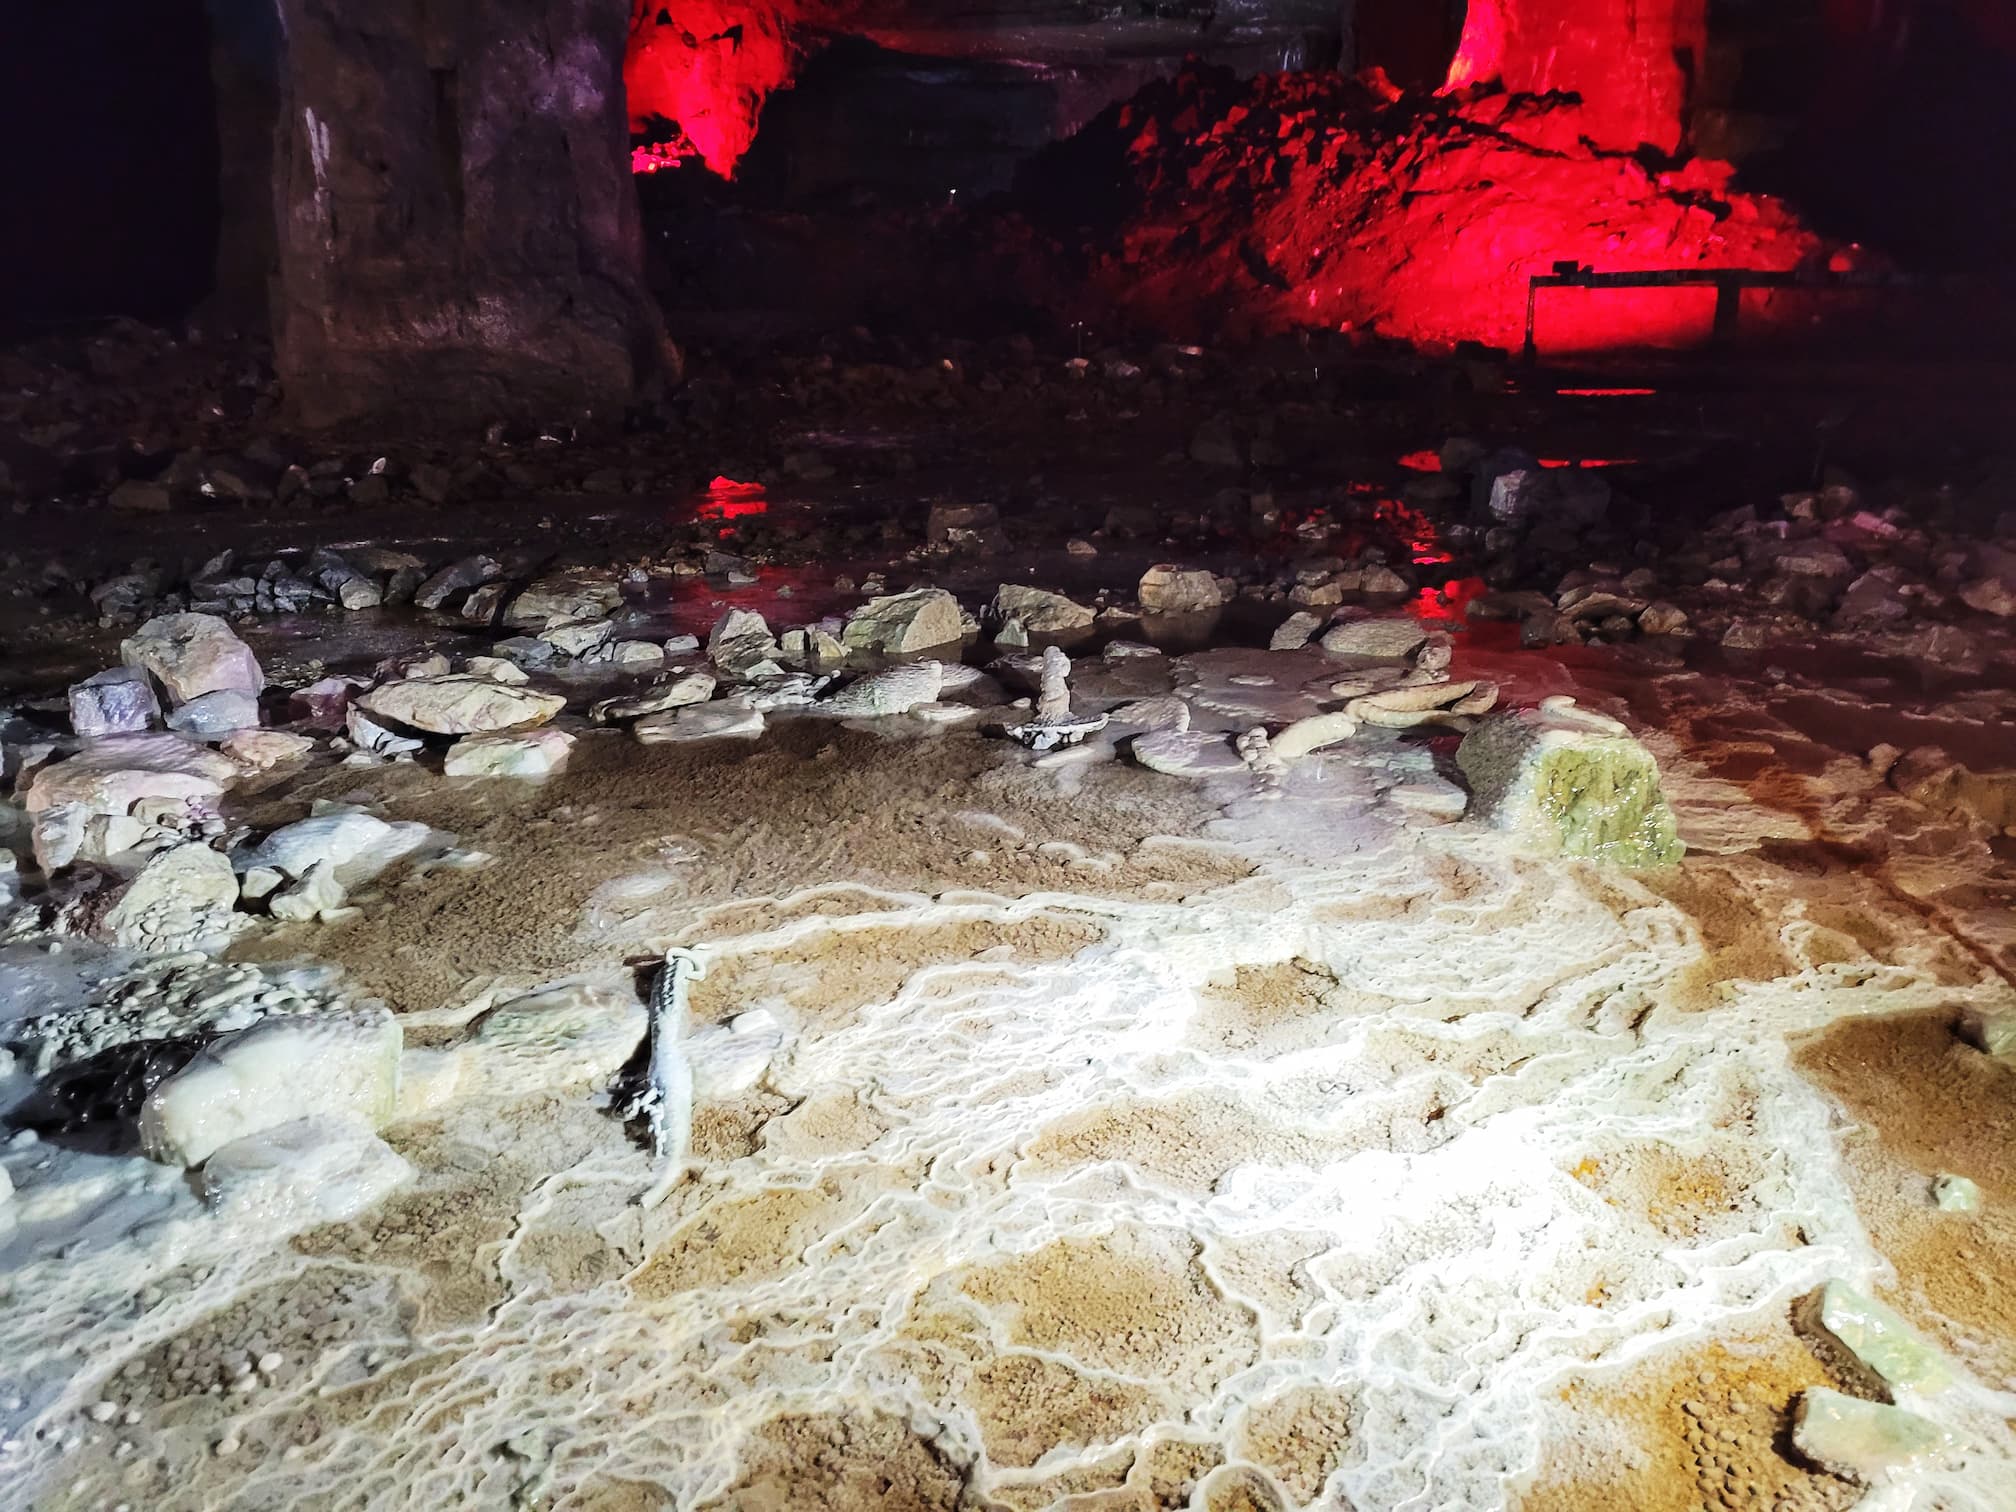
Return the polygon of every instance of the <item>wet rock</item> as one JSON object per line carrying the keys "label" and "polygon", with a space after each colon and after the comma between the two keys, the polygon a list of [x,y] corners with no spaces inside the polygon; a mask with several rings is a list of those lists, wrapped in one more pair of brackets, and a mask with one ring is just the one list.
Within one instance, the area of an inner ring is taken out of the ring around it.
{"label": "wet rock", "polygon": [[929,588],[874,598],[849,615],[840,638],[847,648],[897,654],[922,651],[956,644],[963,639],[966,623],[955,598],[944,590]]}
{"label": "wet rock", "polygon": [[1323,622],[1322,616],[1305,610],[1292,614],[1273,632],[1269,642],[1269,649],[1275,651],[1292,651],[1304,647],[1313,639]]}
{"label": "wet rock", "polygon": [[322,861],[311,867],[304,877],[282,890],[268,894],[268,911],[274,918],[289,922],[310,922],[328,919],[342,911],[346,902],[346,888],[336,877],[334,866]]}
{"label": "wet rock", "polygon": [[462,674],[396,681],[380,685],[356,700],[357,706],[373,718],[436,734],[474,734],[529,728],[549,721],[565,706],[563,696],[501,684],[486,678]]}
{"label": "wet rock", "polygon": [[1198,778],[1246,772],[1246,763],[1232,741],[1222,734],[1174,729],[1153,731],[1136,736],[1128,750],[1134,760],[1148,769],[1169,775]]}
{"label": "wet rock", "polygon": [[459,618],[470,624],[488,627],[496,623],[509,591],[508,585],[500,581],[493,581],[479,586],[470,591],[458,611]]}
{"label": "wet rock", "polygon": [[1174,731],[1188,731],[1193,710],[1188,702],[1172,694],[1164,694],[1131,701],[1110,711],[1111,723],[1147,731],[1167,730]]}
{"label": "wet rock", "polygon": [[1395,570],[1382,564],[1375,564],[1366,568],[1359,574],[1358,591],[1372,596],[1396,596],[1410,594],[1413,590],[1413,584],[1405,577]]}
{"label": "wet rock", "polygon": [[723,738],[753,739],[761,735],[765,727],[765,717],[761,711],[735,700],[722,700],[714,703],[694,705],[644,717],[631,726],[631,734],[641,743],[678,743]]}
{"label": "wet rock", "polygon": [[1646,606],[1640,613],[1637,620],[1637,627],[1644,635],[1674,635],[1683,633],[1688,629],[1689,618],[1685,611],[1667,601],[1654,601]]}
{"label": "wet rock", "polygon": [[538,632],[558,622],[605,619],[623,606],[622,586],[608,572],[589,568],[573,568],[541,576],[512,599],[502,618],[508,628]]}
{"label": "wet rock", "polygon": [[1941,1173],[1935,1177],[1931,1185],[1931,1193],[1935,1206],[1943,1212],[1970,1213],[1978,1211],[1981,1204],[1981,1193],[1977,1184],[1967,1177],[1951,1173]]}
{"label": "wet rock", "polygon": [[1498,691],[1496,684],[1476,681],[1417,684],[1386,689],[1355,697],[1346,704],[1346,713],[1368,725],[1389,728],[1410,728],[1428,724],[1451,723],[1466,729],[1469,717],[1487,713],[1495,704]]}
{"label": "wet rock", "polygon": [[709,637],[707,648],[709,659],[730,675],[740,675],[763,662],[772,660],[782,654],[762,615],[749,610],[735,609],[726,613],[715,625]]}
{"label": "wet rock", "polygon": [[24,796],[25,809],[35,818],[34,843],[38,861],[46,871],[56,870],[74,860],[83,844],[83,825],[92,815],[125,815],[141,800],[157,799],[182,807],[210,808],[241,772],[234,761],[174,734],[115,735],[89,743],[75,755],[37,769]]}
{"label": "wet rock", "polygon": [[343,676],[324,677],[289,694],[288,711],[293,719],[314,729],[332,732],[344,728],[344,717],[357,692],[369,686],[365,679]]}
{"label": "wet rock", "polygon": [[1229,423],[1221,419],[1205,421],[1193,434],[1188,449],[1190,459],[1204,466],[1232,470],[1242,470],[1246,464],[1245,450]]}
{"label": "wet rock", "polygon": [[1549,698],[1536,709],[1507,712],[1487,720],[1466,736],[1455,757],[1472,790],[1472,813],[1495,828],[1517,834],[1541,850],[1642,867],[1677,862],[1682,851],[1653,756],[1616,721],[1574,707],[1571,699]]}
{"label": "wet rock", "polygon": [[999,524],[998,512],[994,504],[941,504],[932,506],[927,519],[926,538],[929,545],[952,552],[976,554],[994,554],[1009,550],[1009,540]]}
{"label": "wet rock", "polygon": [[309,1227],[355,1220],[412,1179],[413,1169],[382,1140],[365,1120],[346,1114],[328,1114],[291,1121],[224,1144],[203,1163],[199,1190],[208,1209],[219,1216],[273,1237]]}
{"label": "wet rock", "polygon": [[1061,634],[1088,628],[1096,622],[1095,611],[1060,594],[1039,588],[1003,583],[990,604],[989,616],[997,622],[1016,621],[1027,633],[1043,635]]}
{"label": "wet rock", "polygon": [[1962,602],[1979,611],[2003,618],[2016,617],[2016,588],[2006,579],[1999,577],[1981,577],[1965,584],[1960,588],[1958,595]]}
{"label": "wet rock", "polygon": [[241,730],[257,728],[259,724],[259,706],[257,697],[238,689],[221,689],[189,699],[168,715],[166,722],[169,728],[205,740],[214,740]]}
{"label": "wet rock", "polygon": [[173,504],[173,497],[169,489],[160,483],[134,479],[120,483],[111,492],[107,501],[113,509],[130,513],[161,513],[169,511]]}
{"label": "wet rock", "polygon": [[423,748],[424,742],[414,737],[403,736],[377,723],[360,708],[352,707],[345,714],[345,730],[349,740],[361,753],[388,758],[409,754]]}
{"label": "wet rock", "polygon": [[555,986],[507,1001],[482,1015],[456,1053],[465,1066],[463,1086],[486,1095],[528,1095],[546,1091],[605,1086],[634,1054],[648,1030],[648,1011],[631,990],[589,981]]}
{"label": "wet rock", "polygon": [[1890,1394],[1903,1390],[1934,1394],[1952,1384],[1951,1369],[1937,1351],[1921,1341],[1900,1315],[1841,1281],[1829,1281],[1805,1300],[1803,1314],[1805,1325],[1838,1345],[1859,1369],[1870,1388]]}
{"label": "wet rock", "polygon": [[654,642],[631,639],[613,641],[604,646],[596,659],[604,659],[613,665],[639,670],[649,667],[662,666],[666,658],[662,647]]}
{"label": "wet rock", "polygon": [[1418,621],[1405,617],[1353,619],[1338,623],[1325,632],[1320,643],[1324,651],[1329,655],[1398,658],[1410,656],[1428,639],[1428,631]]}
{"label": "wet rock", "polygon": [[820,624],[784,632],[780,639],[781,654],[789,661],[803,665],[819,665],[839,662],[846,657],[846,647],[838,638]]}
{"label": "wet rock", "polygon": [[490,557],[478,554],[463,558],[439,570],[419,585],[411,601],[423,610],[439,610],[458,596],[501,577],[503,573],[502,565]]}
{"label": "wet rock", "polygon": [[1137,595],[1143,611],[1148,614],[1178,614],[1203,612],[1221,607],[1225,601],[1223,591],[1213,573],[1199,569],[1187,569],[1167,564],[1159,564],[1148,569],[1140,581]]}
{"label": "wet rock", "polygon": [[598,723],[628,720],[708,701],[716,691],[717,681],[713,674],[703,671],[693,671],[633,695],[602,700],[593,706],[591,717]]}
{"label": "wet rock", "polygon": [[385,596],[383,585],[375,578],[367,575],[338,553],[324,548],[311,553],[307,570],[314,581],[336,597],[337,601],[345,610],[353,612],[382,605]]}
{"label": "wet rock", "polygon": [[121,667],[102,672],[71,687],[68,699],[72,728],[80,736],[88,738],[148,731],[160,721],[161,710],[146,672],[139,667]]}
{"label": "wet rock", "polygon": [[190,842],[161,850],[148,860],[104,918],[104,929],[114,942],[126,948],[154,952],[174,952],[212,948],[227,942],[233,931],[232,910],[239,896],[239,883],[228,858],[205,844]]}
{"label": "wet rock", "polygon": [[425,824],[394,824],[359,810],[332,810],[280,827],[253,846],[239,848],[232,862],[241,873],[264,867],[295,881],[304,878],[317,866],[328,866],[340,880],[354,882],[375,875],[425,842],[429,833]]}
{"label": "wet rock", "polygon": [[277,1018],[215,1040],[149,1095],[139,1115],[142,1148],[150,1158],[166,1163],[196,1166],[231,1142],[308,1117],[351,1114],[375,1129],[388,1120],[396,1109],[402,1034],[390,1011]]}
{"label": "wet rock", "polygon": [[[575,658],[585,657],[604,648],[612,642],[616,627],[610,619],[565,620],[551,625],[536,637],[554,647],[560,654]],[[650,649],[662,658],[662,652],[654,645]]]}
{"label": "wet rock", "polygon": [[1348,739],[1358,731],[1358,720],[1347,712],[1330,712],[1295,721],[1287,726],[1271,739],[1270,748],[1274,760],[1284,765],[1292,764],[1319,749]]}
{"label": "wet rock", "polygon": [[564,769],[576,737],[556,729],[546,728],[518,734],[472,735],[455,742],[444,758],[443,771],[449,777],[541,779]]}
{"label": "wet rock", "polygon": [[143,669],[161,683],[174,703],[183,703],[213,691],[234,690],[256,696],[266,683],[253,651],[221,619],[209,614],[181,613],[156,617],[140,626],[134,635],[122,642],[121,655],[126,665]]}
{"label": "wet rock", "polygon": [[886,668],[857,679],[820,705],[828,713],[853,717],[884,717],[906,713],[916,705],[933,702],[938,698],[944,683],[944,666],[936,660],[925,660]]}
{"label": "wet rock", "polygon": [[1809,1388],[1801,1394],[1792,1429],[1793,1446],[1808,1460],[1835,1475],[1867,1484],[1880,1480],[1891,1472],[1908,1469],[1942,1452],[1952,1442],[1947,1432],[1928,1419],[1903,1409],[1850,1396],[1825,1388]]}
{"label": "wet rock", "polygon": [[1999,831],[2016,825],[2016,768],[1977,773],[1937,746],[1920,746],[1901,754],[1888,769],[1887,778],[1891,786],[1910,800],[1941,812],[1962,814]]}

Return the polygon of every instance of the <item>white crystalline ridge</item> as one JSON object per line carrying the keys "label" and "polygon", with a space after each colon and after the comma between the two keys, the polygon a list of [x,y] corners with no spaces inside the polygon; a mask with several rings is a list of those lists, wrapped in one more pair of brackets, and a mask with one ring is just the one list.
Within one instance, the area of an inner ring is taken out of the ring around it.
{"label": "white crystalline ridge", "polygon": [[[418,1341],[428,1396],[457,1410],[331,1422],[311,1453],[287,1465],[286,1504],[316,1506],[377,1484],[386,1506],[505,1505],[517,1472],[492,1446],[544,1432],[552,1495],[603,1477],[653,1482],[683,1508],[729,1490],[747,1437],[776,1415],[876,1410],[908,1418],[984,1492],[1112,1458],[1114,1444],[1058,1448],[1026,1472],[988,1463],[972,1406],[935,1397],[896,1364],[888,1346],[933,1280],[1069,1239],[1181,1229],[1201,1239],[1200,1263],[1242,1322],[1238,1347],[1178,1385],[1180,1410],[1121,1444],[1182,1432],[1236,1444],[1248,1415],[1301,1386],[1355,1392],[1351,1438],[1326,1493],[1394,1512],[1498,1507],[1541,1449],[1542,1403],[1570,1371],[1617,1365],[1781,1308],[1831,1276],[1865,1281],[1882,1268],[1848,1200],[1825,1104],[1788,1065],[1783,1037],[1831,1022],[1842,1003],[1810,982],[1745,983],[1717,1013],[1686,1016],[1662,1005],[1702,947],[1682,914],[1622,877],[1509,859],[1491,836],[1434,835],[1244,883],[1181,905],[1077,896],[865,895],[875,905],[715,946],[712,965],[856,930],[1056,919],[1096,925],[1102,943],[1047,965],[964,960],[917,969],[894,994],[785,1043],[768,1079],[795,1097],[851,1088],[891,1131],[868,1145],[832,1155],[756,1156],[708,1165],[642,1221],[640,1254],[762,1190],[833,1187],[862,1199],[788,1265],[643,1301],[617,1279],[559,1296],[505,1246],[509,1293],[479,1325]],[[136,1324],[125,1301],[155,1262],[138,1250],[31,1268],[15,1285],[39,1305],[0,1312],[0,1347],[35,1391],[29,1408],[2,1421],[8,1475],[64,1474],[58,1450],[25,1430],[75,1420],[130,1355],[245,1289],[286,1275],[296,1256],[246,1248],[221,1259],[212,1281]],[[1624,1142],[1693,1150],[1742,1110],[1756,1167],[1736,1212],[1690,1241],[1634,1225],[1566,1172],[1591,1150]],[[1233,1097],[1253,1155],[1200,1192],[1122,1162],[1059,1165],[1031,1158],[1042,1132],[1107,1104]],[[1197,1033],[1208,990],[1232,969],[1299,959],[1326,965],[1349,1000],[1287,1042],[1226,1049]],[[620,1226],[652,1162],[614,1139],[528,1196],[527,1220],[561,1191]],[[1312,1291],[1295,1316],[1242,1280],[1232,1250],[1273,1233],[1317,1235],[1319,1250],[1297,1269]],[[1943,985],[1934,971],[1895,967],[1856,989],[1855,1011],[1879,1014],[2011,999],[2003,984]],[[1980,1485],[2013,1463],[2007,1432],[1959,1408]],[[705,908],[691,903],[624,921],[628,937],[704,939]],[[316,1401],[307,1383],[237,1407],[245,1440]],[[1277,1131],[1361,1136],[1357,1148],[1309,1162],[1282,1151]],[[586,1367],[593,1388],[557,1398],[550,1381]],[[723,1327],[729,1317],[762,1321],[749,1338]]]}

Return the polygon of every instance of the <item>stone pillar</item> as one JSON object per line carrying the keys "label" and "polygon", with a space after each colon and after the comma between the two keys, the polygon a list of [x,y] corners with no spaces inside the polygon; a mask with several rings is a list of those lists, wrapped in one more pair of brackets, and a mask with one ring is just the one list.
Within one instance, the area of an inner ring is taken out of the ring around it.
{"label": "stone pillar", "polygon": [[1566,90],[1579,94],[1587,105],[1588,135],[1601,146],[1627,151],[1645,143],[1670,153],[1682,145],[1691,87],[1706,42],[1706,0],[1470,0],[1463,38],[1448,78],[1451,86],[1496,79],[1516,91]]}
{"label": "stone pillar", "polygon": [[274,156],[278,258],[272,311],[276,358],[291,415],[311,427],[353,422],[456,426],[509,417],[539,423],[610,424],[673,357],[643,280],[640,216],[630,173],[622,73],[628,4],[617,0],[277,0],[282,32],[281,115]]}

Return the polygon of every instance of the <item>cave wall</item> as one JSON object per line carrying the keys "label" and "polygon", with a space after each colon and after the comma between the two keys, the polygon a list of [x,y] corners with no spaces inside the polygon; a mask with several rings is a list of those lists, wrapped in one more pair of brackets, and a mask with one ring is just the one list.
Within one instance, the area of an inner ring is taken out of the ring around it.
{"label": "cave wall", "polygon": [[273,311],[276,358],[290,410],[304,424],[423,419],[433,424],[515,417],[542,424],[615,421],[668,357],[657,313],[643,286],[640,220],[629,172],[622,68],[626,33],[624,0],[351,0],[340,8],[309,0],[277,0],[282,31],[281,106],[274,172],[278,249]]}

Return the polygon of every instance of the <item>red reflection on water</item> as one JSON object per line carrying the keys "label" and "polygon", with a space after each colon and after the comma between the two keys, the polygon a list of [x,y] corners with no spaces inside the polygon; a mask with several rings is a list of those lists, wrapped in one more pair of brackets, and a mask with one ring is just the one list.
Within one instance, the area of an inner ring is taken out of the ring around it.
{"label": "red reflection on water", "polygon": [[703,492],[698,493],[694,509],[694,519],[723,522],[719,535],[724,538],[734,535],[737,531],[731,522],[745,517],[766,515],[768,510],[767,490],[763,484],[737,480],[718,474]]}
{"label": "red reflection on water", "polygon": [[1412,606],[1414,617],[1426,621],[1459,622],[1465,620],[1468,604],[1487,590],[1484,580],[1478,577],[1449,579],[1440,586],[1424,586],[1419,591]]}

